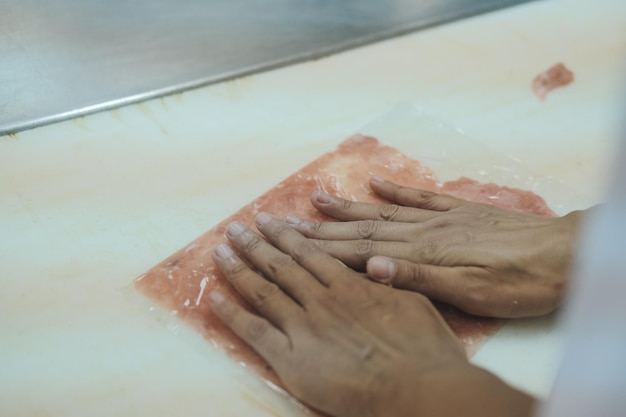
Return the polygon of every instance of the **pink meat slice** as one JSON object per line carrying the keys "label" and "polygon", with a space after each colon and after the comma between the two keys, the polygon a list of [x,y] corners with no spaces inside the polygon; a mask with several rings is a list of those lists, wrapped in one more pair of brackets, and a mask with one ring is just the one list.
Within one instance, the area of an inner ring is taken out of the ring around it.
{"label": "pink meat slice", "polygon": [[[482,184],[467,178],[440,184],[432,170],[394,148],[380,143],[376,138],[354,135],[341,143],[335,151],[324,154],[277,185],[136,279],[135,286],[143,294],[194,327],[207,339],[276,387],[281,386],[277,377],[264,360],[245,343],[221,323],[208,306],[207,295],[213,289],[218,289],[241,304],[247,305],[219,272],[211,258],[211,251],[218,243],[227,242],[224,233],[226,226],[236,219],[253,227],[255,215],[262,210],[281,216],[291,213],[303,218],[322,220],[330,220],[315,210],[310,203],[310,195],[316,188],[350,200],[366,202],[381,202],[368,187],[369,176],[377,175],[403,185],[452,195],[468,200],[541,215],[554,215],[542,198],[530,192],[489,184]],[[477,350],[483,340],[501,327],[504,321],[467,315],[450,306],[438,305],[440,312],[471,355]]]}

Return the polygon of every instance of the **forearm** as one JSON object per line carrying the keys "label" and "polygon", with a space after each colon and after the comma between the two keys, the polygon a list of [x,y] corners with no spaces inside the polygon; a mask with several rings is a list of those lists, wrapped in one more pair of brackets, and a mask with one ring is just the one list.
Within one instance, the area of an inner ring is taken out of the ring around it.
{"label": "forearm", "polygon": [[533,415],[536,402],[533,398],[511,387],[494,375],[482,369],[468,364],[431,372],[423,377],[414,389],[406,390],[388,410],[380,415],[399,417],[419,416],[430,417],[455,417],[459,416],[470,417],[528,417]]}

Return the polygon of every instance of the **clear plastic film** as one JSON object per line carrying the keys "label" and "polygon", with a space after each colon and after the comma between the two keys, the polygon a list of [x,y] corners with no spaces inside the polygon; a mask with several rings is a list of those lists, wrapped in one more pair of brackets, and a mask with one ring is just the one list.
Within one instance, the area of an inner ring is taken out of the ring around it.
{"label": "clear plastic film", "polygon": [[[135,288],[168,313],[171,319],[188,323],[213,344],[223,350],[232,358],[253,371],[275,389],[287,396],[278,378],[263,359],[221,323],[208,306],[208,293],[213,289],[218,289],[240,303],[246,304],[220,274],[210,256],[215,245],[226,241],[224,233],[227,224],[236,219],[252,226],[256,213],[266,210],[280,216],[291,213],[303,218],[325,220],[310,204],[310,194],[317,189],[357,201],[375,202],[380,201],[367,186],[370,175],[377,175],[401,184],[428,190],[447,193],[471,200],[544,215],[554,214],[540,197],[530,192],[520,190],[512,187],[540,190],[542,184],[512,159],[489,150],[450,126],[431,118],[416,105],[402,105],[362,129],[368,136],[356,135],[340,143],[336,150],[322,155],[222,222],[136,279]],[[469,355],[473,354],[487,338],[499,329],[505,321],[469,316],[449,306],[439,306],[441,313],[464,344]]]}
{"label": "clear plastic film", "polygon": [[459,128],[436,117],[418,102],[407,102],[398,105],[365,126],[360,132],[377,138],[383,142],[399,149],[409,156],[416,159],[434,171],[439,181],[452,181],[464,176],[482,183],[490,183],[530,191],[544,198],[552,210],[557,214],[562,215],[581,205],[577,198],[581,194],[554,175],[538,175],[524,165],[514,156],[492,149],[477,138],[472,137]]}

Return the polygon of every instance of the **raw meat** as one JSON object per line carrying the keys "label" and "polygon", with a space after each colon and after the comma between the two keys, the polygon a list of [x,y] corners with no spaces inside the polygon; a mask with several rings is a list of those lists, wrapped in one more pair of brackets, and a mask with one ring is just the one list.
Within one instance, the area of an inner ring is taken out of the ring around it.
{"label": "raw meat", "polygon": [[537,75],[532,82],[532,88],[536,95],[543,101],[549,92],[556,88],[565,86],[571,83],[574,79],[574,74],[562,63],[558,63],[547,70]]}
{"label": "raw meat", "polygon": [[[328,220],[312,207],[309,199],[312,192],[317,189],[355,201],[372,202],[380,201],[368,187],[369,177],[374,174],[404,185],[453,195],[470,200],[492,204],[511,209],[546,215],[552,215],[542,198],[532,193],[491,184],[481,184],[466,178],[440,184],[431,170],[393,148],[379,143],[375,138],[356,135],[343,142],[335,151],[321,156],[195,240],[154,267],[135,281],[138,290],[196,328],[209,340],[224,350],[234,359],[251,368],[267,381],[280,388],[277,377],[262,358],[221,323],[213,314],[206,299],[210,289],[218,289],[242,303],[245,303],[220,274],[211,258],[211,252],[218,243],[228,241],[224,236],[225,227],[233,220],[239,220],[253,227],[255,214],[263,210],[279,216],[291,213],[303,218]],[[439,306],[441,313],[464,344],[469,354],[474,353],[483,339],[497,330],[504,321],[470,316],[448,306]]]}

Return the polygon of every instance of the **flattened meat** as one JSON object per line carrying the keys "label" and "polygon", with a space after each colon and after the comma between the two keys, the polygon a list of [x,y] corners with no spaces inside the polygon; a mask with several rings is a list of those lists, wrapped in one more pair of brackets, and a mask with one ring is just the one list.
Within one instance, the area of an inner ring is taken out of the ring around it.
{"label": "flattened meat", "polygon": [[[368,182],[370,175],[377,175],[403,185],[448,194],[469,200],[542,215],[554,215],[542,198],[530,192],[489,184],[484,184],[465,178],[440,184],[432,170],[394,148],[382,144],[374,138],[356,135],[341,143],[335,151],[324,154],[283,181],[264,194],[151,269],[135,281],[135,286],[140,292],[194,327],[206,338],[275,387],[281,386],[276,375],[262,358],[216,318],[205,299],[211,289],[218,289],[243,305],[247,305],[220,273],[210,256],[215,245],[228,240],[223,236],[227,224],[236,219],[253,227],[255,214],[263,210],[280,216],[292,213],[303,218],[330,220],[314,209],[309,198],[313,190],[320,189],[350,200],[376,203],[382,201],[369,189]],[[463,343],[469,356],[475,352],[486,337],[497,331],[505,321],[501,320],[471,316],[449,306],[437,305],[438,309],[451,328]]]}

